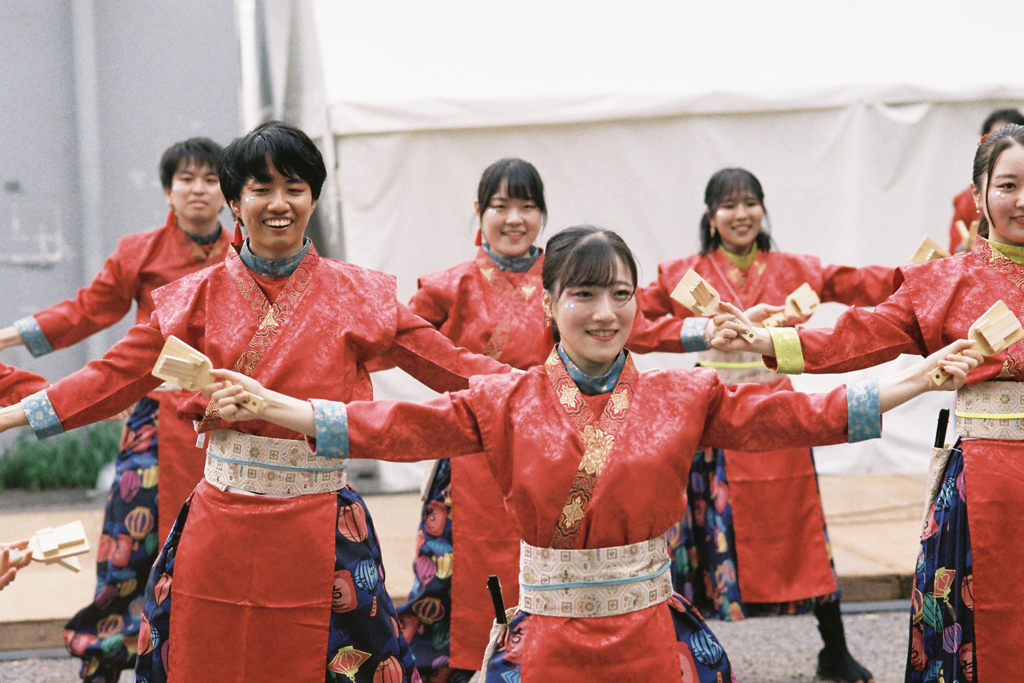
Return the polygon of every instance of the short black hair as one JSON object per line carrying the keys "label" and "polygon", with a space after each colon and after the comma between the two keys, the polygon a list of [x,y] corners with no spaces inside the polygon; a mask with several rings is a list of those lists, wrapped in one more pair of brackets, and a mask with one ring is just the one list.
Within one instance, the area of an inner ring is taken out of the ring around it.
{"label": "short black hair", "polygon": [[199,167],[209,166],[216,174],[219,170],[219,165],[222,148],[219,144],[206,137],[195,137],[173,144],[163,152],[158,166],[161,183],[164,189],[170,189],[173,182],[173,177],[178,171],[191,165]]}
{"label": "short black hair", "polygon": [[707,211],[702,215],[700,223],[701,254],[706,254],[721,245],[721,236],[717,231],[712,234],[709,216],[715,214],[721,204],[730,199],[748,194],[756,198],[764,213],[765,221],[756,239],[757,248],[764,253],[771,250],[771,239],[767,229],[767,209],[764,205],[764,192],[759,180],[751,172],[741,168],[726,168],[718,171],[711,176],[706,187],[704,200]]}
{"label": "short black hair", "polygon": [[299,179],[309,184],[314,201],[319,198],[327,173],[320,151],[308,136],[297,128],[278,121],[272,121],[260,125],[247,134],[234,140],[224,149],[219,170],[222,193],[227,201],[238,201],[243,187],[250,178],[264,183],[270,181],[270,164],[283,175],[291,179]]}
{"label": "short black hair", "polygon": [[983,124],[981,130],[981,135],[985,135],[990,133],[993,125],[1000,121],[1020,125],[1024,125],[1024,115],[1018,109],[1012,108],[1007,108],[994,111],[988,115]]}
{"label": "short black hair", "polygon": [[492,164],[483,172],[478,186],[477,197],[478,214],[482,216],[494,196],[498,191],[504,181],[507,185],[508,198],[534,201],[546,221],[547,215],[543,184],[540,174],[532,164],[519,158],[504,158]]}

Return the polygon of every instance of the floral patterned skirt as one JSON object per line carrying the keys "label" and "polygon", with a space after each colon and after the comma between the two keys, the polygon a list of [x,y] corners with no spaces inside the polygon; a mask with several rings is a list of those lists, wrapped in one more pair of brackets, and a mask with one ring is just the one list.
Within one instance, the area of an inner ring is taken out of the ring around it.
{"label": "floral patterned skirt", "polygon": [[110,683],[117,680],[122,670],[134,666],[143,607],[145,585],[158,551],[157,513],[158,455],[158,402],[146,396],[137,403],[125,426],[115,465],[115,478],[107,499],[101,536],[97,548],[97,583],[94,602],[81,610],[64,625],[64,641],[71,654],[82,659],[81,678],[89,683]]}
{"label": "floral patterned skirt", "polygon": [[950,454],[939,490],[922,533],[920,553],[917,564],[911,604],[910,640],[905,681],[910,682],[943,681],[947,683],[970,683],[976,680],[974,652],[975,637],[973,612],[974,604],[971,543],[968,522],[963,455],[958,442]]}
{"label": "floral patterned skirt", "polygon": [[704,614],[730,621],[756,616],[810,613],[816,603],[839,600],[839,591],[823,596],[810,596],[806,599],[781,603],[743,603],[737,576],[737,558],[725,454],[721,449],[709,449],[695,453],[687,489],[689,507],[686,517],[668,531],[669,548],[672,559],[673,588],[690,601]]}
{"label": "floral patterned skirt", "polygon": [[[381,681],[419,683],[420,678],[412,666],[412,657],[407,644],[398,627],[397,616],[385,587],[380,547],[368,510],[360,495],[348,487],[337,491],[338,524],[334,534],[334,591],[330,616],[328,647],[324,664],[325,683],[377,683]],[[155,564],[146,588],[144,612],[135,683],[165,683],[168,678],[168,656],[171,637],[188,639],[189,633],[171,633],[172,582],[174,577],[176,554],[183,532],[187,533],[191,498],[183,507]],[[238,647],[267,647],[266,643],[238,643]]]}
{"label": "floral patterned skirt", "polygon": [[[726,652],[694,607],[680,595],[674,594],[668,602],[677,640],[682,679],[683,683],[735,683],[735,678]],[[524,643],[529,631],[529,622],[534,616],[520,610],[509,622],[509,626],[498,639],[490,659],[485,662],[485,679],[480,683],[519,683]]]}
{"label": "floral patterned skirt", "polygon": [[451,464],[449,459],[440,459],[428,486],[417,537],[417,550],[414,565],[414,581],[406,603],[398,607],[397,612],[402,631],[409,643],[415,665],[424,681],[445,680],[450,675],[449,662],[452,558],[451,479]]}

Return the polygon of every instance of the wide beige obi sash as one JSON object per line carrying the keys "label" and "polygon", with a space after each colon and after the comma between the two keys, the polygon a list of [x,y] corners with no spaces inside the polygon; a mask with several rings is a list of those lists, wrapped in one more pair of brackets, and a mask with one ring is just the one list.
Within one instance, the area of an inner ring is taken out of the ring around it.
{"label": "wide beige obi sash", "polygon": [[227,491],[229,487],[257,494],[288,497],[337,491],[347,484],[347,459],[318,456],[312,453],[305,440],[282,439],[256,436],[229,430],[219,429],[211,432],[208,438],[205,478],[219,489]]}
{"label": "wide beige obi sash", "polygon": [[764,364],[760,355],[747,352],[723,352],[716,349],[709,349],[698,354],[698,366],[714,368],[723,382],[729,385],[740,383],[765,383],[777,380],[779,376],[768,369]]}
{"label": "wide beige obi sash", "polygon": [[520,568],[520,608],[530,614],[561,617],[588,618],[619,615],[637,611],[668,600],[673,591],[669,570],[670,563],[665,536],[625,546],[578,550],[534,547],[521,541]]}
{"label": "wide beige obi sash", "polygon": [[957,393],[955,409],[957,432],[962,439],[1024,440],[1024,383],[1008,381],[989,381],[970,386],[964,386]]}

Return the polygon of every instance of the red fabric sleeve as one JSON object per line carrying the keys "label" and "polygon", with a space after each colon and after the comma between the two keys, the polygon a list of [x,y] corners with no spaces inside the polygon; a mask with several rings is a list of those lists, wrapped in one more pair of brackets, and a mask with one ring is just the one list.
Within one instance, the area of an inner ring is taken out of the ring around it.
{"label": "red fabric sleeve", "polygon": [[396,336],[393,345],[380,357],[384,362],[396,365],[425,385],[438,392],[466,390],[470,377],[482,374],[502,374],[510,372],[510,367],[484,356],[456,347],[427,321],[415,315],[404,305],[398,304],[398,319]]}
{"label": "red fabric sleeve", "polygon": [[122,340],[109,349],[102,359],[92,361],[83,368],[61,380],[48,389],[47,395],[65,431],[101,420],[128,408],[163,382],[150,374],[165,342],[155,311],[149,324],[134,325]]}
{"label": "red fabric sleeve", "polygon": [[0,406],[6,407],[12,405],[33,394],[50,386],[49,382],[41,376],[31,372],[22,370],[15,367],[0,363]]}
{"label": "red fabric sleeve", "polygon": [[411,312],[429,322],[438,330],[449,317],[453,303],[451,297],[431,286],[421,278],[418,282],[418,288],[410,300],[408,307]]}
{"label": "red fabric sleeve", "polygon": [[[894,359],[902,354],[927,355],[928,353],[918,319],[914,310],[912,296],[909,287],[900,287],[890,298],[875,308],[873,312],[857,308],[848,309],[840,315],[834,328],[798,328],[806,373],[839,373],[868,368]],[[765,357],[765,364],[774,370],[777,366],[774,358]]]}
{"label": "red fabric sleeve", "polygon": [[973,195],[969,187],[965,190],[953,198],[954,212],[949,228],[950,244],[949,252],[954,255],[960,247],[962,243],[959,231],[955,227],[957,221],[963,221],[965,227],[969,228],[972,222],[979,219],[980,215],[974,203]]}
{"label": "red fabric sleeve", "polygon": [[885,301],[894,292],[893,281],[895,268],[876,266],[870,266],[859,268],[832,265],[824,268],[821,296],[822,301],[837,302],[852,306],[875,306]]}
{"label": "red fabric sleeve", "polygon": [[845,385],[827,393],[809,394],[786,390],[776,390],[765,384],[739,384],[729,387],[716,377],[707,417],[700,441],[700,449],[709,447],[754,452],[763,452],[805,446],[818,446],[847,442],[847,395]]}
{"label": "red fabric sleeve", "polygon": [[649,319],[644,315],[642,310],[638,307],[632,330],[626,346],[629,350],[638,353],[661,352],[686,353],[680,338],[682,329],[683,319],[672,316],[663,316],[657,319]]}
{"label": "red fabric sleeve", "polygon": [[478,424],[464,392],[443,395],[423,404],[397,401],[356,401],[347,404],[347,411],[350,457],[396,461],[415,461],[435,459],[439,453],[444,453],[446,457],[479,453],[485,449]]}
{"label": "red fabric sleeve", "polygon": [[68,347],[120,321],[130,310],[137,293],[138,275],[137,255],[126,254],[122,248],[125,243],[122,239],[89,286],[79,289],[74,299],[69,299],[37,312],[34,316],[47,340],[55,350]]}

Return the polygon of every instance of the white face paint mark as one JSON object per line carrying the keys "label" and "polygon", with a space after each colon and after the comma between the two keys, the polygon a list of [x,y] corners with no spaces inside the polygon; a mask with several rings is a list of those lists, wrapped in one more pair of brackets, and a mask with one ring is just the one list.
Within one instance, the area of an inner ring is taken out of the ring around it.
{"label": "white face paint mark", "polygon": [[250,196],[245,199],[246,202],[251,202],[255,200],[255,198],[254,196]]}

